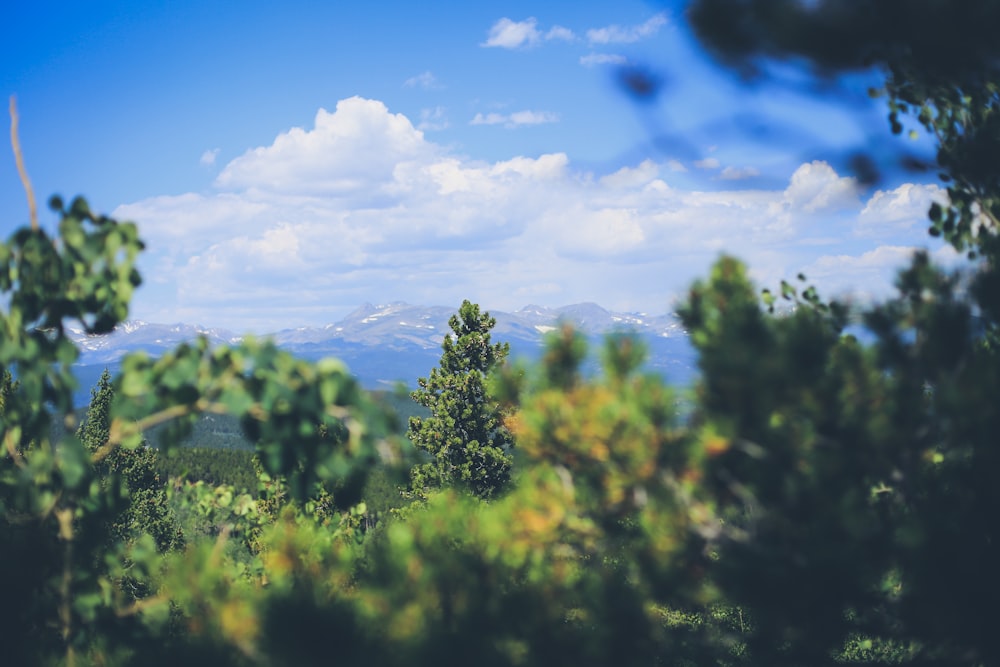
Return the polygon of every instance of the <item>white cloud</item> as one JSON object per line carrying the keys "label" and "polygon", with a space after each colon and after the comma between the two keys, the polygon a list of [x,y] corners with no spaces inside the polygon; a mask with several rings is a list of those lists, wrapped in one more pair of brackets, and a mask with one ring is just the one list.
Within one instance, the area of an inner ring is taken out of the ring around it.
{"label": "white cloud", "polygon": [[[824,296],[846,298],[864,302],[887,298],[895,293],[895,279],[901,269],[908,264],[917,248],[912,245],[881,245],[860,254],[823,255],[801,269],[811,283],[817,283],[823,286]],[[942,266],[954,268],[963,263],[963,256],[948,245],[941,245],[931,253],[932,260]]]}
{"label": "white cloud", "polygon": [[858,255],[828,255],[821,257],[806,268],[806,275],[810,278],[818,278],[841,275],[857,275],[860,270],[867,273],[893,270],[903,265],[912,255],[915,249],[911,246],[881,246]]}
{"label": "white cloud", "polygon": [[742,180],[755,177],[760,175],[759,170],[753,167],[741,167],[727,166],[719,173],[719,178],[723,180]]}
{"label": "white cloud", "polygon": [[435,90],[443,88],[443,87],[432,72],[428,71],[424,71],[423,73],[409,78],[403,83],[404,87],[418,87],[425,90]]}
{"label": "white cloud", "polygon": [[555,25],[543,34],[537,27],[537,21],[534,17],[521,21],[514,21],[505,17],[497,21],[489,30],[487,40],[479,45],[485,47],[495,47],[511,49],[515,49],[533,46],[538,44],[542,41],[575,41],[578,36],[570,29],[559,25]]}
{"label": "white cloud", "polygon": [[856,232],[862,236],[881,236],[888,233],[922,230],[929,226],[928,213],[931,203],[935,201],[942,203],[947,202],[947,194],[945,190],[936,185],[904,184],[891,191],[877,191],[866,204],[859,217]]}
{"label": "white cloud", "polygon": [[432,108],[426,108],[421,110],[420,115],[420,121],[416,128],[421,131],[438,131],[446,129],[450,126],[445,107],[440,106]]}
{"label": "white cloud", "polygon": [[628,26],[611,25],[606,27],[588,30],[585,35],[591,44],[632,43],[650,37],[658,32],[661,27],[668,22],[665,14],[661,13],[652,17],[640,25]]}
{"label": "white cloud", "polygon": [[219,147],[214,149],[206,150],[201,156],[199,160],[200,164],[206,166],[210,166],[214,164],[218,155],[220,151]]}
{"label": "white cloud", "polygon": [[655,162],[647,159],[634,168],[624,167],[615,172],[600,179],[600,183],[611,188],[617,188],[638,187],[649,183],[658,177],[660,168]]}
{"label": "white cloud", "polygon": [[789,186],[785,192],[785,199],[793,206],[808,212],[812,212],[833,207],[845,207],[858,205],[857,184],[853,178],[838,176],[831,166],[825,162],[815,161],[801,166],[794,172]]}
{"label": "white cloud", "polygon": [[489,125],[502,124],[508,121],[508,116],[494,112],[484,114],[480,112],[476,114],[470,122],[473,125]]}
{"label": "white cloud", "polygon": [[514,21],[505,17],[497,21],[489,30],[487,40],[480,46],[487,47],[495,47],[513,49],[529,46],[536,44],[541,40],[542,36],[537,27],[537,19],[529,18],[523,21]]}
{"label": "white cloud", "polygon": [[562,26],[556,25],[551,28],[545,35],[545,40],[575,41],[576,36],[572,30]]}
{"label": "white cloud", "polygon": [[433,148],[403,114],[390,114],[382,102],[353,97],[339,102],[334,113],[321,109],[317,112],[312,130],[294,128],[278,136],[270,146],[253,149],[229,163],[216,179],[216,186],[227,189],[244,189],[248,188],[295,193],[322,192],[328,196],[349,196],[356,193],[371,194],[370,185],[374,182],[388,183],[392,181],[393,172],[399,163],[420,158],[422,152]]}
{"label": "white cloud", "polygon": [[720,161],[716,158],[704,158],[706,159],[697,160],[693,163],[696,168],[700,169],[709,170],[718,169],[721,165]]}
{"label": "white cloud", "polygon": [[625,56],[619,54],[591,53],[580,57],[579,64],[589,67],[600,65],[625,65],[628,61]]}
{"label": "white cloud", "polygon": [[514,125],[532,125],[558,122],[559,118],[558,114],[546,111],[531,111],[525,110],[510,114],[510,122]]}
{"label": "white cloud", "polygon": [[141,221],[143,235],[154,240],[159,244],[185,252],[194,252],[207,243],[228,233],[234,219],[243,220],[249,226],[264,224],[268,220],[272,206],[268,197],[261,197],[259,193],[242,192],[238,193],[217,193],[211,196],[192,193],[173,196],[166,195],[148,198],[135,203],[121,206],[116,209],[116,215],[124,219]]}
{"label": "white cloud", "polygon": [[[851,181],[820,161],[800,166],[783,189],[699,191],[680,186],[679,163],[650,160],[597,174],[575,168],[563,152],[489,162],[472,159],[429,141],[405,116],[394,114],[378,101],[353,98],[339,102],[334,112],[318,111],[313,127],[291,129],[226,164],[212,191],[150,198],[117,208],[114,216],[138,221],[150,254],[142,260],[147,282],[136,301],[135,316],[155,321],[189,320],[237,329],[274,330],[292,325],[328,323],[364,301],[404,300],[428,304],[457,303],[468,297],[492,309],[517,309],[527,300],[553,305],[592,300],[607,306],[662,312],[722,251],[738,254],[772,285],[802,269],[821,286],[855,283],[876,291],[891,283],[891,264],[903,260],[907,247],[927,240],[922,231],[893,236],[893,220],[905,197],[900,190],[861,200]],[[884,234],[875,250],[851,231],[881,223]],[[520,122],[545,116],[537,112],[523,112]],[[514,122],[515,113],[497,118],[499,125]]]}
{"label": "white cloud", "polygon": [[507,128],[558,122],[559,118],[556,113],[545,111],[535,111],[525,110],[506,114],[492,112],[484,114],[478,112],[469,123],[473,125],[502,125]]}

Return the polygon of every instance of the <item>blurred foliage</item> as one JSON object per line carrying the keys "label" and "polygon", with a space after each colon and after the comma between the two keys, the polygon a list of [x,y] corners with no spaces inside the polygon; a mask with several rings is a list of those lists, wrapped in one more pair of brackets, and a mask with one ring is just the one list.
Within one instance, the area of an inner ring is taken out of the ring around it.
{"label": "blurred foliage", "polygon": [[[947,273],[920,253],[899,273],[896,297],[861,311],[822,299],[815,289],[784,282],[777,293],[759,293],[739,261],[724,256],[691,290],[679,314],[698,352],[701,376],[683,419],[673,390],[643,368],[644,350],[629,336],[607,340],[598,377],[581,374],[587,345],[570,327],[551,333],[542,361],[533,367],[501,366],[507,347],[490,342],[491,318],[467,301],[453,320],[440,365],[416,392],[431,416],[410,422],[414,443],[428,454],[411,475],[420,501],[402,510],[395,472],[412,462],[389,419],[336,360],[307,364],[262,341],[214,347],[199,339],[155,360],[139,354],[125,358],[119,378],[102,378],[78,433],[71,410],[76,349],[65,334],[66,322],[81,322],[90,333],[108,332],[127,315],[141,243],[134,225],[94,215],[83,200],[52,203],[62,218],[58,235],[21,228],[0,248],[0,441],[0,620],[9,664],[416,665],[830,665],[834,664],[991,665],[1000,662],[991,613],[1000,592],[997,483],[1000,373],[995,341],[1000,308],[1000,279],[992,224],[997,186],[973,157],[992,145],[992,47],[973,44],[968,58],[927,65],[925,44],[877,18],[899,2],[865,3],[695,0],[691,15],[710,40],[737,34],[731,58],[798,54],[833,70],[865,61],[824,55],[823,48],[853,48],[808,31],[806,21],[824,17],[836,29],[834,8],[861,19],[859,45],[881,24],[887,47],[866,54],[885,66],[890,113],[911,113],[907,95],[927,106],[941,151],[938,165],[954,188],[949,205],[929,212],[933,223],[957,247],[977,251],[970,271]],[[254,446],[256,487],[175,477],[162,489],[153,455],[170,457],[200,414],[233,414]],[[954,46],[948,27],[969,20],[968,38],[977,36],[995,3],[947,6],[929,0],[906,4],[939,21],[943,54]],[[747,37],[802,27],[804,37],[755,43]],[[164,540],[159,520],[175,521],[184,539]],[[157,425],[159,454],[143,443]],[[53,417],[67,428],[54,436]]]}
{"label": "blurred foliage", "polygon": [[194,447],[183,447],[172,450],[168,456],[158,456],[157,469],[161,479],[166,480],[171,478],[186,479],[192,481],[202,481],[210,485],[227,485],[256,495],[258,483],[258,476],[254,464],[254,452],[249,449]]}
{"label": "blurred foliage", "polygon": [[[160,551],[165,551],[182,542],[181,532],[167,504],[164,479],[160,477],[158,453],[147,445],[132,450],[117,448],[95,464],[95,472],[101,485],[113,492],[122,492],[125,496],[122,511],[109,522],[109,540],[129,543],[143,534],[152,535]],[[91,454],[101,448],[110,437],[111,405],[114,395],[110,374],[106,369],[91,393],[91,401],[84,420],[77,432],[77,436]]]}
{"label": "blurred foliage", "polygon": [[[186,449],[213,450],[226,449],[253,452],[255,443],[248,439],[241,426],[239,417],[228,414],[204,413],[199,415],[192,425],[190,432],[178,442],[178,446],[171,451],[171,456]],[[393,418],[385,425],[389,432],[405,436],[409,417],[414,416],[423,418],[430,414],[428,410],[414,402],[407,392],[378,390],[366,392],[372,401],[383,409],[388,417]],[[154,445],[159,441],[160,435],[169,425],[165,424],[150,428],[146,432],[147,440]]]}
{"label": "blurred foliage", "polygon": [[[78,435],[66,433],[54,441],[50,425],[54,415],[72,423],[73,363],[79,354],[65,332],[66,321],[78,321],[89,334],[106,333],[126,317],[132,293],[141,280],[133,265],[142,246],[134,225],[95,215],[79,197],[67,208],[55,197],[51,206],[62,217],[56,238],[37,228],[20,228],[0,249],[0,285],[7,309],[0,315],[0,370],[18,380],[5,386],[0,434],[5,452],[0,469],[0,537],[5,546],[1,568],[16,580],[3,583],[4,593],[27,604],[4,610],[1,620],[12,638],[8,649],[16,664],[29,664],[60,655],[71,663],[119,632],[122,647],[141,635],[133,600],[116,585],[127,569],[137,588],[155,588],[139,574],[145,569],[152,573],[159,548],[167,548],[173,539],[148,521],[147,509],[164,505],[153,498],[143,507],[143,492],[159,494],[151,452],[143,446],[143,431],[153,425],[170,423],[159,440],[166,454],[200,412],[228,412],[238,415],[268,474],[285,476],[292,496],[304,499],[306,489],[319,480],[337,480],[360,492],[367,469],[380,458],[399,459],[399,443],[381,436],[382,412],[369,401],[339,361],[307,365],[269,344],[249,341],[239,346],[210,348],[202,338],[154,361],[141,354],[124,358],[120,377],[96,389],[94,406]],[[150,542],[133,534],[148,529],[160,537]],[[331,428],[344,435],[334,441],[322,435]],[[118,539],[108,545],[107,526]]]}
{"label": "blurred foliage", "polygon": [[[868,2],[845,0],[691,0],[687,13],[693,28],[710,52],[751,79],[768,79],[777,63],[806,64],[816,78],[801,78],[819,98],[828,90],[823,84],[845,73],[874,70],[883,78],[883,85],[870,91],[871,96],[887,98],[889,124],[894,135],[903,132],[902,116],[911,116],[933,137],[937,151],[934,165],[916,161],[904,150],[899,150],[898,166],[917,171],[937,170],[947,187],[948,202],[930,209],[931,235],[941,236],[960,251],[996,253],[996,235],[1000,221],[1000,168],[995,157],[1000,149],[1000,47],[993,35],[1000,22],[1000,0],[955,3],[947,0],[880,0]],[[873,182],[877,177],[872,157],[859,152],[855,159],[856,172],[863,182]]]}

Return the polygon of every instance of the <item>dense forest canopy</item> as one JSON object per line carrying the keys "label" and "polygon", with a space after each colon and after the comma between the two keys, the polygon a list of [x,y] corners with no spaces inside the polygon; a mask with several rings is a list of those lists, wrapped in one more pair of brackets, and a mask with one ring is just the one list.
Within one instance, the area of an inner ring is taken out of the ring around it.
{"label": "dense forest canopy", "polygon": [[[0,596],[5,658],[12,664],[419,665],[695,664],[746,665],[906,664],[990,665],[1000,663],[991,610],[1000,593],[996,529],[1000,370],[996,334],[1000,308],[997,225],[1000,216],[998,63],[990,30],[1000,24],[1000,2],[781,0],[693,0],[688,16],[711,51],[748,74],[766,71],[767,59],[799,58],[824,77],[863,66],[882,72],[890,133],[910,114],[933,136],[949,201],[928,211],[931,231],[970,256],[966,269],[948,273],[919,253],[899,272],[896,297],[863,310],[824,300],[812,287],[790,283],[762,294],[738,259],[726,257],[692,287],[680,315],[698,351],[700,374],[688,414],[678,415],[679,392],[644,370],[642,345],[627,337],[610,338],[601,352],[604,373],[593,379],[580,373],[587,345],[570,327],[552,333],[543,360],[532,367],[504,365],[505,345],[490,341],[491,319],[469,301],[461,306],[436,368],[416,396],[432,413],[411,423],[412,445],[337,360],[305,363],[262,341],[210,347],[203,338],[155,359],[136,353],[123,360],[119,376],[102,378],[80,425],[72,412],[74,346],[65,333],[70,321],[100,335],[125,319],[139,276],[134,263],[143,248],[137,225],[94,214],[84,199],[50,201],[62,220],[53,235],[32,223],[0,245],[0,336]],[[164,464],[199,414],[234,414],[254,448],[252,485],[176,476]],[[866,330],[864,340],[847,332],[849,323]],[[774,314],[779,298],[794,306]],[[54,417],[67,427],[54,437]]]}

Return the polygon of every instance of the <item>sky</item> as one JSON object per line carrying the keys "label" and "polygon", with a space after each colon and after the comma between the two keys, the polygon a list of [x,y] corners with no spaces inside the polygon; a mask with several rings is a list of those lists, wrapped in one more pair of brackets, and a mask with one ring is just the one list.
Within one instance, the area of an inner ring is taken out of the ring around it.
{"label": "sky", "polygon": [[[872,76],[863,72],[833,92],[804,94],[787,85],[749,85],[715,66],[686,29],[682,2],[560,0],[544,2],[221,2],[201,1],[37,2],[7,8],[0,30],[0,92],[17,97],[22,148],[47,230],[58,222],[43,204],[51,194],[84,195],[95,210],[137,223],[147,248],[139,265],[145,281],[133,302],[132,318],[161,323],[183,322],[257,333],[335,322],[366,302],[456,306],[467,298],[495,311],[593,301],[609,309],[656,314],[669,313],[723,252],[743,259],[762,288],[803,273],[824,293],[862,301],[891,294],[894,274],[917,246],[946,262],[954,255],[927,236],[926,208],[944,195],[932,177],[889,173],[876,186],[859,186],[847,165],[854,151],[891,142],[882,105],[863,94]],[[26,200],[8,145],[0,156],[0,232],[5,236],[28,221]],[[650,95],[636,95],[622,81],[655,83]]]}

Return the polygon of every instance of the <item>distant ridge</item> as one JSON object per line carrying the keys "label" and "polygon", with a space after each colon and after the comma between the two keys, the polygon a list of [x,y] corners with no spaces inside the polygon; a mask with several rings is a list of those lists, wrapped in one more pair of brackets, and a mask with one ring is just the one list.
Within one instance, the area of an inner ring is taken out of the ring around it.
{"label": "distant ridge", "polygon": [[[400,381],[411,387],[437,363],[444,334],[451,332],[447,322],[457,309],[443,306],[418,306],[399,301],[385,304],[364,304],[338,322],[322,326],[283,329],[268,335],[282,348],[307,360],[333,356],[343,359],[367,388],[388,387]],[[566,322],[573,324],[596,346],[607,333],[630,332],[645,341],[649,349],[648,369],[662,373],[673,383],[688,384],[694,375],[694,356],[686,335],[676,317],[668,314],[655,316],[609,311],[594,303],[581,303],[556,308],[528,305],[514,312],[489,311],[498,320],[493,332],[494,340],[511,343],[512,358],[534,359],[539,355],[545,334]],[[92,383],[106,366],[113,369],[126,353],[140,349],[155,357],[182,343],[204,334],[213,345],[238,343],[242,337],[228,330],[184,323],[166,324],[126,321],[109,335],[89,336],[79,329],[70,329],[69,333],[81,349],[80,368],[82,382]],[[88,384],[80,389],[85,401],[90,388]]]}

